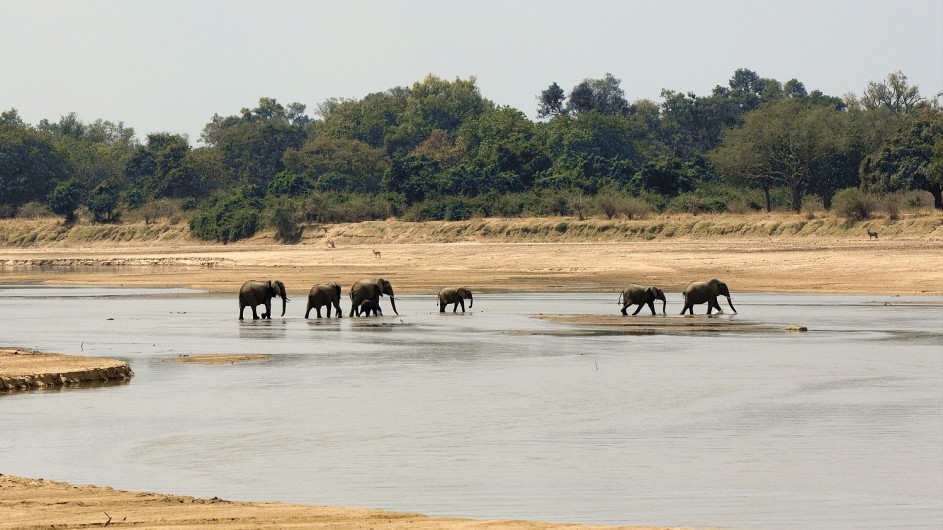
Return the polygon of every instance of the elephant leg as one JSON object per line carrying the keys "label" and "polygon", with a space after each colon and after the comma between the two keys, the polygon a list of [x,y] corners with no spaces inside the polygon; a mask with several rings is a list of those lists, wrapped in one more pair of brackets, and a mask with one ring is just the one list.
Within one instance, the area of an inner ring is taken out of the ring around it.
{"label": "elephant leg", "polygon": [[440,313],[444,313],[447,303],[440,303]]}
{"label": "elephant leg", "polygon": [[643,308],[644,304],[640,303],[637,308],[632,314],[634,316],[638,314],[641,310]]}
{"label": "elephant leg", "polygon": [[622,307],[621,312],[623,315],[627,315],[627,311],[626,310],[630,304],[627,303]]}
{"label": "elephant leg", "polygon": [[460,299],[459,302],[461,306],[462,311],[464,314],[465,310],[464,303],[463,299]]}
{"label": "elephant leg", "polygon": [[252,308],[253,320],[258,320],[259,318],[259,314],[258,316],[256,306],[251,306]]}
{"label": "elephant leg", "polygon": [[310,310],[311,312],[312,306],[310,305],[309,304],[306,310],[305,317],[303,318],[309,318]]}
{"label": "elephant leg", "polygon": [[[320,319],[321,317],[321,313],[320,306],[318,306],[317,308],[316,306],[317,318]],[[328,306],[328,311],[330,310]]]}
{"label": "elephant leg", "polygon": [[243,320],[244,318],[244,312],[245,306],[241,304],[240,309],[239,320]]}
{"label": "elephant leg", "polygon": [[342,318],[342,312],[339,303],[340,302],[336,302],[334,308],[335,306],[336,313],[336,317],[338,318]]}
{"label": "elephant leg", "polygon": [[652,315],[656,315],[656,312],[654,306],[654,302],[652,301],[650,301],[646,303],[649,307],[651,311]]}

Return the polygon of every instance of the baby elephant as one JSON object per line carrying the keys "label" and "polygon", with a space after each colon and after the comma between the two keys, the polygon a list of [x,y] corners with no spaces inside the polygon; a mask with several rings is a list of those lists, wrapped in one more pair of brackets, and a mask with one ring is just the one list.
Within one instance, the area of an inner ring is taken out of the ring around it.
{"label": "baby elephant", "polygon": [[638,308],[632,313],[636,316],[646,303],[651,311],[652,315],[656,314],[654,306],[654,300],[661,300],[663,303],[663,314],[665,314],[666,300],[664,293],[660,288],[652,286],[646,287],[634,284],[630,284],[620,295],[619,303],[623,305],[621,312],[623,315],[627,315],[626,309],[631,305],[638,304]]}
{"label": "baby elephant", "polygon": [[466,287],[460,287],[458,288],[443,288],[438,295],[438,301],[440,309],[440,313],[444,313],[445,309],[448,304],[453,304],[453,312],[456,312],[460,304],[464,314],[465,310],[464,300],[469,299],[469,308],[471,309],[473,305],[473,297],[471,291]]}
{"label": "baby elephant", "polygon": [[371,316],[371,311],[374,316],[382,316],[382,311],[380,307],[378,299],[365,299],[356,309],[356,316]]}

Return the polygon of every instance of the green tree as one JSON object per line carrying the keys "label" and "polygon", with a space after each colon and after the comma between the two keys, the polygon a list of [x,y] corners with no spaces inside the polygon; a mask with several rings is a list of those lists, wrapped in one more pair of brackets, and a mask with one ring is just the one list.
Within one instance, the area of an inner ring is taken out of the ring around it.
{"label": "green tree", "polygon": [[815,165],[825,158],[840,152],[844,149],[837,112],[830,108],[810,105],[793,99],[787,99],[769,103],[746,115],[743,126],[724,132],[721,147],[711,154],[711,159],[722,175],[735,182],[749,180],[763,182],[769,179],[787,186],[791,194],[791,208],[796,212],[800,211],[802,198],[805,188],[812,176]]}
{"label": "green tree", "polygon": [[906,75],[899,71],[888,74],[884,80],[880,82],[871,81],[867,86],[860,101],[864,108],[871,110],[885,108],[895,115],[902,115],[927,106],[926,100],[920,96],[919,89],[916,85],[909,85]]}
{"label": "green tree", "polygon": [[82,203],[82,197],[83,189],[81,184],[74,179],[70,179],[60,183],[50,192],[47,200],[47,204],[52,211],[59,215],[63,215],[66,223],[71,223],[75,221],[75,211]]}
{"label": "green tree", "polygon": [[374,194],[380,192],[380,182],[390,166],[390,161],[384,151],[357,140],[333,138],[325,136],[319,136],[299,147],[286,150],[283,160],[283,164],[287,171],[301,175],[317,183],[319,188],[323,190],[358,192]]}
{"label": "green tree", "polygon": [[539,104],[538,103],[537,115],[540,119],[562,115],[567,112],[565,104],[566,96],[564,90],[555,82],[554,82],[537,97]]}
{"label": "green tree", "polygon": [[0,204],[8,205],[13,209],[31,201],[44,201],[53,188],[66,179],[71,171],[67,162],[58,151],[50,134],[19,124],[12,120],[0,124]]}
{"label": "green tree", "polygon": [[941,165],[938,145],[943,139],[943,111],[928,108],[921,111],[913,113],[900,122],[899,128],[880,148],[866,157],[862,165],[862,182],[867,189],[883,192],[913,189],[923,189],[933,194],[935,208],[943,210],[943,174],[940,170]]}
{"label": "green tree", "polygon": [[85,203],[93,217],[93,222],[112,222],[115,218],[114,214],[118,201],[118,192],[115,186],[107,180],[94,188],[89,194]]}
{"label": "green tree", "polygon": [[603,79],[586,79],[572,89],[567,104],[567,111],[576,114],[585,113],[594,111],[599,113],[611,115],[627,115],[630,106],[625,98],[624,90],[620,87],[621,81],[607,72]]}

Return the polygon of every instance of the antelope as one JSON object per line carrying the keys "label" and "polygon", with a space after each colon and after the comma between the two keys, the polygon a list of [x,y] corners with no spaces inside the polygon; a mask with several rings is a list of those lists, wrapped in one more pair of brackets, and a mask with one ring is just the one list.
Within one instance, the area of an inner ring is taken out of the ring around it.
{"label": "antelope", "polygon": [[872,239],[878,239],[878,233],[875,231],[866,230],[869,236],[869,240]]}
{"label": "antelope", "polygon": [[381,258],[381,252],[377,250],[373,250],[373,253],[377,259]]}

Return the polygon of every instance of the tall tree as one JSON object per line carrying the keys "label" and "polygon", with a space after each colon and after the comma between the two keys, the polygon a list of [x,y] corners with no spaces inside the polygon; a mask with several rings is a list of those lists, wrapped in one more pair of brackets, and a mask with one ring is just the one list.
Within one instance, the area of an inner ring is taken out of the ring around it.
{"label": "tall tree", "polygon": [[923,189],[933,194],[935,208],[943,210],[943,174],[940,170],[941,166],[939,145],[943,140],[943,111],[928,108],[912,114],[900,122],[898,129],[879,149],[866,157],[862,165],[862,179],[865,187],[883,192],[913,189]]}
{"label": "tall tree", "polygon": [[826,107],[809,105],[792,99],[786,99],[769,103],[746,115],[743,126],[724,133],[721,145],[711,158],[722,174],[729,178],[772,179],[787,186],[791,193],[791,208],[798,213],[805,188],[812,176],[815,165],[825,158],[840,152],[844,149],[837,111]]}
{"label": "tall tree", "polygon": [[554,82],[537,97],[538,102],[537,117],[544,118],[562,115],[566,113],[565,102],[566,98],[564,90],[555,82]]}
{"label": "tall tree", "polygon": [[12,121],[0,124],[0,205],[7,205],[13,210],[29,201],[45,201],[48,193],[69,176],[71,168],[55,147],[53,138],[47,133],[33,129],[25,125],[16,124]]}
{"label": "tall tree", "polygon": [[568,111],[577,114],[595,111],[603,114],[614,115],[626,115],[629,110],[629,103],[625,98],[625,94],[620,85],[621,81],[610,73],[606,73],[605,77],[601,79],[586,79],[572,89],[566,107]]}
{"label": "tall tree", "polygon": [[926,100],[920,95],[918,86],[909,84],[907,76],[900,71],[889,73],[884,80],[880,82],[870,81],[864,91],[861,102],[866,109],[871,110],[885,108],[895,115],[907,114],[919,108],[926,106]]}

